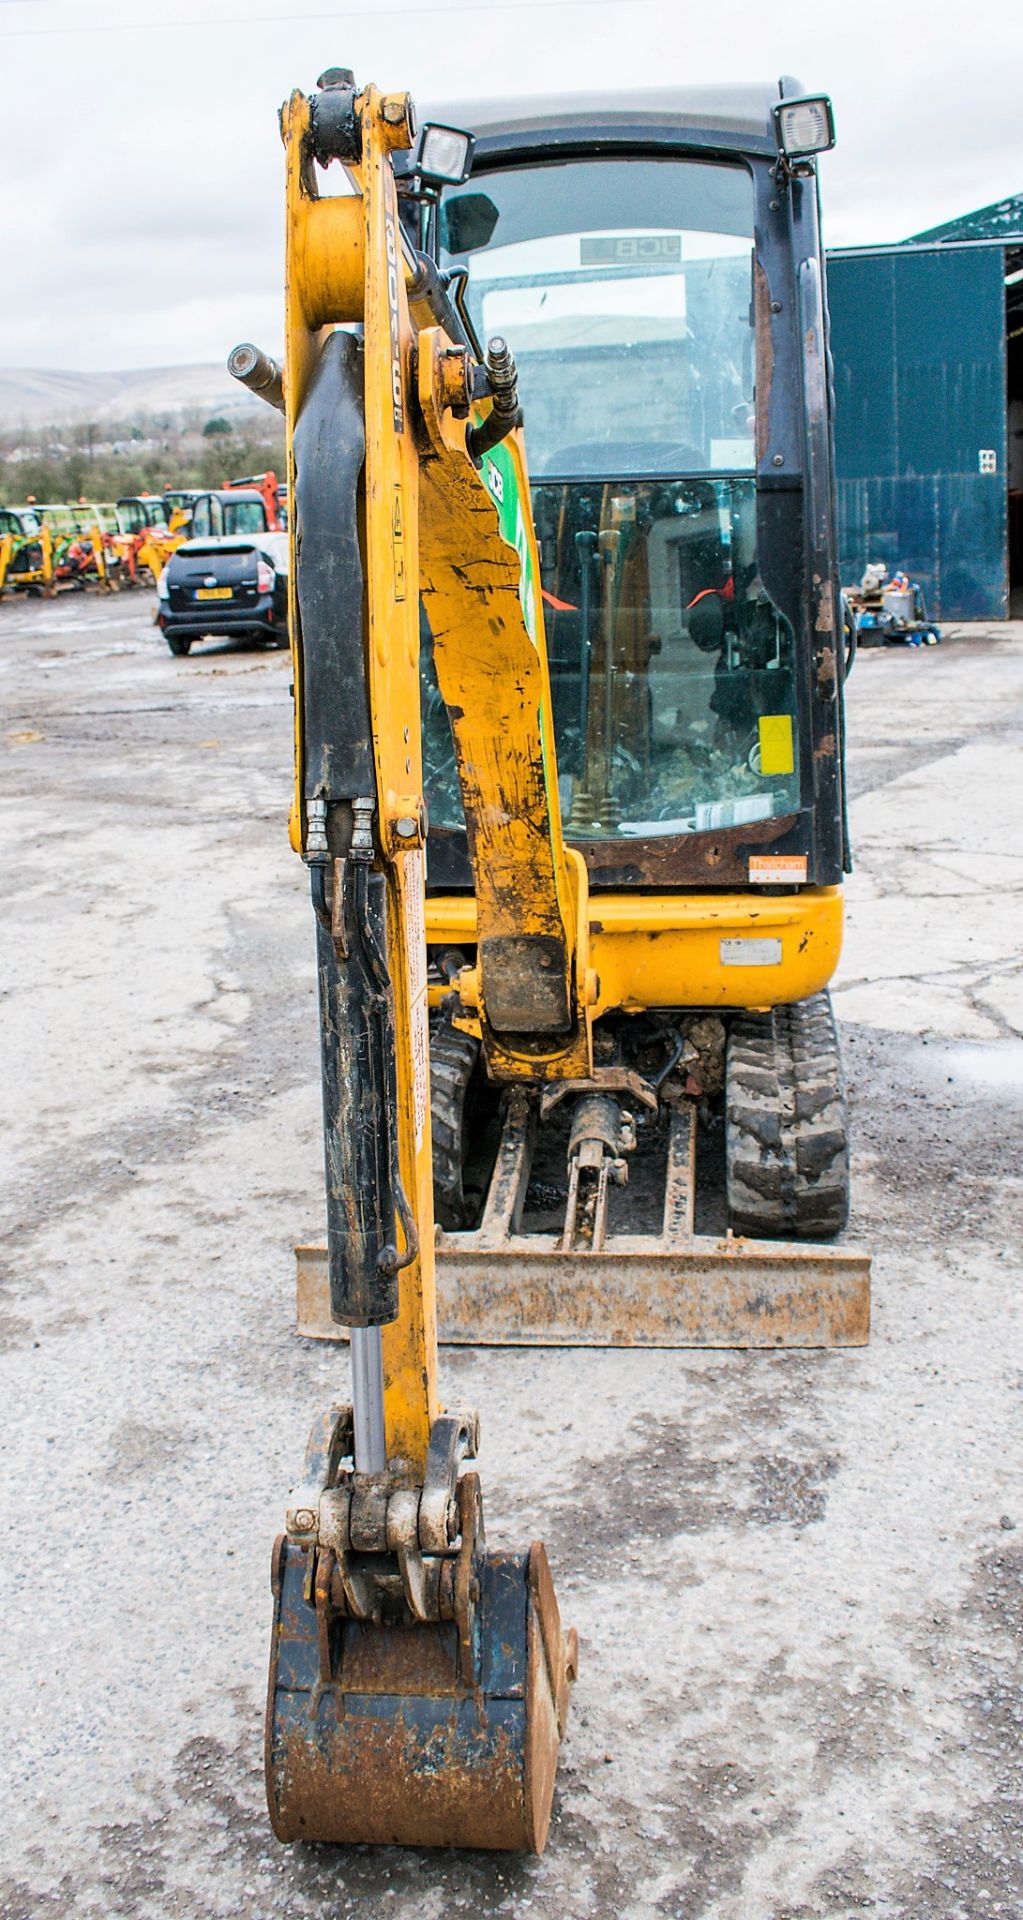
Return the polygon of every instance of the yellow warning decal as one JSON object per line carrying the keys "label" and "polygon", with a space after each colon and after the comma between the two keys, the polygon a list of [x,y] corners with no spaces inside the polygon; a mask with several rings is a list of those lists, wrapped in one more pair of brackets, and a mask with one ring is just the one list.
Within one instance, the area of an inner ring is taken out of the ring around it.
{"label": "yellow warning decal", "polygon": [[760,772],[762,776],[791,774],[794,770],[794,755],[792,718],[788,713],[759,716]]}

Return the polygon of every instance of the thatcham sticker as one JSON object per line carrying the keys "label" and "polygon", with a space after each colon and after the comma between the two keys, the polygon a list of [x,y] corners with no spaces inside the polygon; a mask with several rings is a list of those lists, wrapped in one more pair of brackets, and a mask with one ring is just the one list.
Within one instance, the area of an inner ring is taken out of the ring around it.
{"label": "thatcham sticker", "polygon": [[769,854],[761,856],[751,855],[748,862],[748,876],[750,883],[777,885],[787,885],[795,883],[805,883],[807,879],[807,855],[791,855]]}

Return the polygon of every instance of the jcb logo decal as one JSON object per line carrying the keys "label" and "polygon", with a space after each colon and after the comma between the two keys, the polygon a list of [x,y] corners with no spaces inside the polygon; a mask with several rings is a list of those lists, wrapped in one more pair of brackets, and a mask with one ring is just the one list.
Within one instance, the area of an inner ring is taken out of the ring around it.
{"label": "jcb logo decal", "polygon": [[391,370],[394,431],[399,434],[403,432],[404,423],[400,352],[398,288],[398,257],[394,215],[388,210],[385,219]]}

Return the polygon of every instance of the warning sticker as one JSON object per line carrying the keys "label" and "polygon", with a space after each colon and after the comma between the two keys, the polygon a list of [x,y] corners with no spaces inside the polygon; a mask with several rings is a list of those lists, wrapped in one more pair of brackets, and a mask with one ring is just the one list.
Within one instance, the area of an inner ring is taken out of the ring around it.
{"label": "warning sticker", "polygon": [[394,488],[394,496],[392,512],[392,548],[395,603],[404,601],[406,594],[405,552],[400,485]]}
{"label": "warning sticker", "polygon": [[807,878],[807,856],[769,854],[761,856],[750,856],[748,864],[748,876],[751,883],[766,885],[788,885],[805,883]]}
{"label": "warning sticker", "polygon": [[413,1103],[416,1152],[422,1144],[427,1108],[429,1081],[429,1048],[427,1003],[425,994],[415,1002],[412,1011],[411,1034],[413,1076]]}
{"label": "warning sticker", "polygon": [[429,1092],[429,1055],[427,993],[427,964],[425,930],[425,868],[423,850],[417,848],[405,854],[403,864],[403,909],[409,973],[413,1103],[416,1151],[422,1143]]}
{"label": "warning sticker", "polygon": [[410,997],[414,1002],[426,990],[427,976],[425,917],[424,854],[420,847],[408,852],[403,858],[403,906],[410,981]]}
{"label": "warning sticker", "polygon": [[792,719],[788,713],[761,715],[758,719],[760,772],[762,776],[791,774],[794,769],[794,757]]}

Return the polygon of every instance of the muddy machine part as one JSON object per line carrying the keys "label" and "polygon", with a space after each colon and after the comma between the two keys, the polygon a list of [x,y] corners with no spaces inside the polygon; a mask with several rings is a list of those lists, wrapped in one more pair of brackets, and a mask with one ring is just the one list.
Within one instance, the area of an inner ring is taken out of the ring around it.
{"label": "muddy machine part", "polygon": [[[437,1400],[424,906],[424,840],[419,673],[420,453],[424,404],[453,488],[474,508],[496,568],[517,584],[518,566],[468,452],[469,407],[463,400],[474,373],[435,328],[415,334],[406,290],[419,272],[399,225],[392,156],[410,147],[415,123],[409,96],[357,89],[350,72],[328,71],[312,99],[296,92],[282,111],[287,177],[286,357],[283,378],[260,378],[273,405],[285,396],[292,498],[290,593],[296,705],[296,784],[290,833],[309,870],[317,943],[328,1234],[325,1258],[332,1325],[350,1336],[351,1396],[316,1420],[273,1561],[274,1614],[266,1729],[266,1777],[271,1822],[281,1840],[542,1850],[576,1658],[574,1636],[563,1632],[543,1544],[517,1552],[490,1552],[484,1533],[475,1414],[444,1413]],[[317,168],[345,166],[356,191],[342,198],[317,196]],[[529,952],[510,955],[508,979],[528,978]],[[267,372],[257,349],[246,350],[240,377]],[[360,321],[361,337],[332,325]],[[478,394],[496,405],[483,373]]]}
{"label": "muddy machine part", "polygon": [[[679,1031],[660,1069],[648,1074],[598,1064],[588,1081],[564,1081],[544,1091],[518,1088],[504,1101],[494,1162],[482,1198],[471,1204],[464,1191],[462,1156],[473,1125],[465,1116],[479,1046],[442,1017],[434,1026],[433,1105],[441,1127],[434,1148],[434,1180],[440,1223],[434,1244],[440,1341],[457,1345],[815,1348],[864,1346],[870,1331],[870,1253],[861,1247],[821,1244],[847,1224],[849,1157],[841,1063],[829,996],[825,992],[797,1005],[737,1016],[728,1029],[714,1016],[690,1020],[704,1052]],[[723,1097],[729,1231],[717,1235],[696,1231],[699,1113],[709,1082]],[[338,1339],[331,1315],[325,1246],[297,1247],[298,1327],[309,1338]],[[562,1208],[560,1225],[524,1219],[541,1138],[561,1113],[565,1160],[551,1197]],[[637,1143],[657,1134],[657,1216],[636,1222],[628,1201]]]}
{"label": "muddy machine part", "polygon": [[[546,1837],[559,1741],[565,1725],[575,1654],[574,1638],[563,1634],[546,1554],[539,1541],[523,1554],[486,1551],[478,1475],[462,1469],[477,1444],[473,1421],[437,1417],[421,1490],[389,1484],[387,1472],[359,1468],[358,1397],[354,1408],[335,1409],[309,1439],[308,1478],[296,1492],[273,1562],[274,1630],[267,1726],[267,1776],[273,1827],[280,1839],[541,1851]],[[362,1363],[353,1344],[353,1380],[358,1382]]]}

